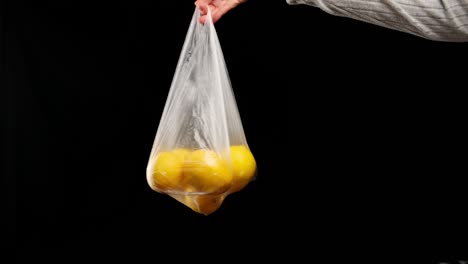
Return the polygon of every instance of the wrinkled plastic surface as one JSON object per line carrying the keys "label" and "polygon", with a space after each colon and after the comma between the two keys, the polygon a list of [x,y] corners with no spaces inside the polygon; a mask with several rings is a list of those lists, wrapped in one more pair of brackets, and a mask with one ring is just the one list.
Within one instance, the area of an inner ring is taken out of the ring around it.
{"label": "wrinkled plastic surface", "polygon": [[209,12],[205,24],[199,23],[200,11],[195,9],[173,79],[156,135],[147,168],[147,180],[150,187],[157,192],[170,195],[196,212],[209,215],[218,209],[228,194],[242,190],[256,175],[256,162],[248,146],[219,41]]}

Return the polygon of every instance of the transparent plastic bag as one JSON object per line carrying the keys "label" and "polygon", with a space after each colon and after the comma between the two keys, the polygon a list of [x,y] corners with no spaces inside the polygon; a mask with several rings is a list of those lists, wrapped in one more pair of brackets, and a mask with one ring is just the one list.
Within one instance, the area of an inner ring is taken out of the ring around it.
{"label": "transparent plastic bag", "polygon": [[157,192],[169,195],[198,213],[209,215],[218,209],[227,195],[241,190],[254,178],[257,170],[255,160],[248,146],[220,45],[209,10],[205,24],[199,23],[200,11],[195,9],[173,79],[156,135],[147,168],[147,180],[150,187]]}

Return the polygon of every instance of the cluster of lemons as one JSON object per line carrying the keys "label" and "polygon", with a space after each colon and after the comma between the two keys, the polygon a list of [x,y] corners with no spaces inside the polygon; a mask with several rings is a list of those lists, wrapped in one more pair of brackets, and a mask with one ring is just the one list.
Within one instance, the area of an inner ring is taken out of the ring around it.
{"label": "cluster of lemons", "polygon": [[151,171],[152,175],[148,180],[151,187],[158,192],[167,193],[193,210],[206,215],[210,214],[218,209],[226,196],[231,193],[239,191],[245,187],[255,175],[256,169],[256,162],[251,152],[246,146],[240,145],[230,146],[230,154],[231,162],[226,161],[221,155],[214,151],[206,149],[190,150],[181,148],[170,151],[160,152],[156,157]]}

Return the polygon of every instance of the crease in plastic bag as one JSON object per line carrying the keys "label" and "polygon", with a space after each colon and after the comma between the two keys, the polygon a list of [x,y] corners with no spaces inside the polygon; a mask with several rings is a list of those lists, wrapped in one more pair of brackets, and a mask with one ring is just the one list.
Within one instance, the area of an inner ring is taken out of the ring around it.
{"label": "crease in plastic bag", "polygon": [[207,215],[213,213],[220,207],[227,195],[241,190],[255,177],[257,169],[254,157],[248,146],[221,48],[211,16],[211,12],[208,7],[208,18],[204,24],[199,23],[200,11],[195,9],[179,59],[156,135],[147,167],[147,182],[152,189],[160,193],[169,195],[198,213]]}

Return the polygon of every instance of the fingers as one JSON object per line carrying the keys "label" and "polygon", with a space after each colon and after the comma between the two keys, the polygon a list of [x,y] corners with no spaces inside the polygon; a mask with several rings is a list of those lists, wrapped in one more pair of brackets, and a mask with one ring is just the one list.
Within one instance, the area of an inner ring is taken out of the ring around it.
{"label": "fingers", "polygon": [[205,16],[208,12],[208,5],[198,5],[199,8],[202,16]]}
{"label": "fingers", "polygon": [[202,5],[206,5],[210,4],[213,0],[197,0],[196,2],[195,0],[195,5],[199,6]]}
{"label": "fingers", "polygon": [[205,24],[207,18],[206,14],[205,16],[203,16],[199,18],[199,22],[202,24]]}
{"label": "fingers", "polygon": [[243,2],[241,1],[226,1],[225,4],[222,5],[215,9],[212,14],[213,23],[215,23],[224,15],[229,11],[234,8],[241,3]]}
{"label": "fingers", "polygon": [[212,13],[212,17],[213,23],[215,23],[226,13],[227,13],[228,10],[218,10],[220,9],[216,10]]}
{"label": "fingers", "polygon": [[208,10],[208,6],[206,5],[198,5],[201,14],[199,20],[200,23],[203,24],[206,22]]}
{"label": "fingers", "polygon": [[240,4],[246,2],[246,0],[227,0],[218,5],[214,5],[212,4],[213,0],[198,0],[194,3],[199,7],[201,14],[199,21],[199,22],[203,24],[205,23],[207,18],[207,17],[208,10],[209,6],[212,12],[212,17],[213,23],[215,23],[224,15],[230,10],[234,8]]}
{"label": "fingers", "polygon": [[195,2],[195,4],[199,9],[201,11],[201,15],[206,15],[208,11],[208,6],[216,7],[212,5],[212,1],[214,0],[199,0]]}

